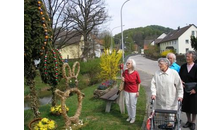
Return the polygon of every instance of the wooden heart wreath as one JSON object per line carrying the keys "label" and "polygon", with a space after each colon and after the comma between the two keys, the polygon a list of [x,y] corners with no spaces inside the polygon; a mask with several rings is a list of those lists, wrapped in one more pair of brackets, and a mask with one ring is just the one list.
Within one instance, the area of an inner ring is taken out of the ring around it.
{"label": "wooden heart wreath", "polygon": [[[65,121],[65,126],[67,127],[71,126],[72,123],[77,124],[75,123],[79,123],[79,117],[81,113],[82,105],[82,101],[85,95],[82,93],[81,92],[78,88],[71,88],[65,91],[66,92],[61,91],[58,89],[55,90],[56,95],[60,97],[61,101],[61,105],[62,115],[64,117]],[[65,106],[66,104],[65,105],[66,100],[69,96],[70,92],[71,94],[72,92],[76,93],[78,97],[78,107],[74,116],[70,117],[67,115]]]}

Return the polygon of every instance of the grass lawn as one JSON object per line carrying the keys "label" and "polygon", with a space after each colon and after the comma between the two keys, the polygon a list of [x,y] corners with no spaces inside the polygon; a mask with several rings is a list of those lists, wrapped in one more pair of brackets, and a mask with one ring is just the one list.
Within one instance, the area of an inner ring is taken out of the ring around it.
{"label": "grass lawn", "polygon": [[[140,130],[142,125],[145,114],[146,100],[145,88],[141,87],[140,93],[140,97],[138,98],[136,114],[136,120],[134,124],[130,124],[129,122],[126,122],[127,114],[121,114],[119,108],[118,104],[112,104],[112,107],[110,113],[106,113],[105,111],[105,107],[106,103],[102,100],[93,98],[93,93],[94,91],[97,87],[97,85],[93,85],[95,86],[87,87],[81,91],[85,94],[85,98],[83,100],[82,110],[81,114],[80,119],[83,119],[83,123],[84,123],[83,127],[79,128],[82,130]],[[64,129],[64,124],[65,126],[64,120],[62,116],[54,116],[49,113],[51,105],[49,104],[47,105],[41,106],[39,109],[41,113],[41,117],[46,117],[55,121],[58,125],[57,130],[61,130]],[[68,113],[69,116],[73,116],[77,107],[77,99],[76,95],[73,95],[66,100],[66,104],[70,109]],[[24,130],[28,130],[28,123],[33,119],[33,115],[31,110],[25,110],[24,113]]]}

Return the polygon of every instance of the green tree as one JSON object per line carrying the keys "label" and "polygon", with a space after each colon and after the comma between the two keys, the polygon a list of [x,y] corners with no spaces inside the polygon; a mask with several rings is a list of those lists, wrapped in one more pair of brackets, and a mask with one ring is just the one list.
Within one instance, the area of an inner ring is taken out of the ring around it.
{"label": "green tree", "polygon": [[147,50],[144,51],[145,55],[148,57],[158,58],[160,56],[159,47],[154,45],[149,45]]}
{"label": "green tree", "polygon": [[106,35],[106,37],[105,35],[103,39],[104,41],[104,45],[105,49],[109,49],[111,45],[111,36],[110,35]]}
{"label": "green tree", "polygon": [[[35,83],[34,79],[36,75],[36,67],[34,61],[40,59],[40,64],[44,64],[45,56],[50,55],[51,51],[53,54],[58,50],[54,50],[51,46],[51,42],[52,32],[50,20],[47,14],[44,6],[41,0],[35,1],[37,0],[25,0],[24,3],[24,71],[25,83],[30,87],[31,103],[31,107],[33,111],[35,117],[39,117],[40,115],[39,108],[38,99],[35,87]],[[54,70],[52,70],[56,76],[52,77],[51,73],[50,75],[50,70],[48,70],[47,81],[43,80],[44,82],[57,84],[57,82],[56,82],[52,82],[60,79],[60,73],[61,71],[56,74],[56,70],[52,67],[50,66],[58,66],[58,67],[62,64],[60,58],[61,57],[56,56],[57,58],[57,63],[55,63],[54,56],[55,58],[54,54],[53,57],[48,56],[49,58],[47,64],[49,68]],[[39,69],[41,74],[42,79],[45,79],[43,73],[45,69],[41,65]]]}
{"label": "green tree", "polygon": [[195,36],[191,36],[191,45],[194,50],[197,51],[197,38]]}

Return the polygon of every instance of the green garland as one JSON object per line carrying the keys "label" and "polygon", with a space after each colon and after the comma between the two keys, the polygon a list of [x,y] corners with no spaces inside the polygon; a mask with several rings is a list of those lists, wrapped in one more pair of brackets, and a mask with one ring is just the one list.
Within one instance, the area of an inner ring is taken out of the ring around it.
{"label": "green garland", "polygon": [[[30,86],[30,93],[32,97],[31,100],[31,106],[33,110],[35,117],[39,117],[39,111],[38,107],[37,94],[35,88],[35,82],[34,80],[36,76],[36,68],[34,62],[34,60],[36,60],[40,59],[41,61],[39,67],[40,72],[41,76],[43,82],[55,87],[52,90],[53,94],[54,89],[62,77],[62,70],[61,72],[63,61],[62,63],[62,58],[58,50],[54,50],[51,45],[52,41],[52,36],[53,36],[52,32],[51,23],[50,19],[48,15],[45,7],[41,0],[25,0],[24,3],[24,74],[25,80],[27,85]],[[46,63],[45,65],[44,63],[45,57],[47,58]]]}
{"label": "green garland", "polygon": [[48,51],[47,52],[45,56],[44,55],[44,60],[40,62],[40,66],[39,69],[40,69],[41,77],[44,83],[46,83],[52,86],[56,86],[61,79],[62,77],[62,67],[63,63],[61,55],[57,49],[52,49]]}

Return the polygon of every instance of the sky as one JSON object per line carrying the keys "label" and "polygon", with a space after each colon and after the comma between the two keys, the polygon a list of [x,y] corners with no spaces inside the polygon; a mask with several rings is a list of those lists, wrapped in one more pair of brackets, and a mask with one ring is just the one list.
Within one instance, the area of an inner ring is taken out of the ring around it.
{"label": "sky", "polygon": [[[145,27],[151,25],[158,25],[171,28],[177,30],[178,26],[183,27],[188,25],[189,24],[193,24],[197,26],[197,0],[130,0],[124,4],[122,11],[122,24],[124,25],[123,30],[139,27]],[[121,8],[123,4],[126,0],[106,0],[106,7],[108,11],[108,15],[112,16],[111,17],[111,20],[104,25],[103,28],[105,30],[109,30],[114,35],[118,33],[121,33],[121,15],[120,17]],[[117,27],[119,28],[114,28]]]}

